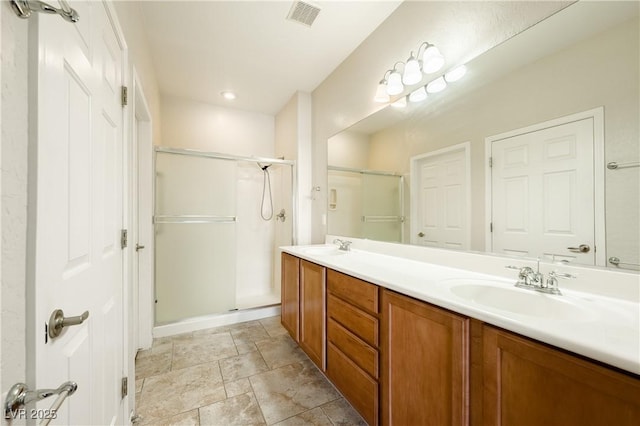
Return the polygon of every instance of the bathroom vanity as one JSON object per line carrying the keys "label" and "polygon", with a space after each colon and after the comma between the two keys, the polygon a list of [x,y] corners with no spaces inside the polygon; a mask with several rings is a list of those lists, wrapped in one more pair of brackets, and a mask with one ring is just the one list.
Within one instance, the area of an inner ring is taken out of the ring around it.
{"label": "bathroom vanity", "polygon": [[[637,425],[640,421],[640,369],[637,303],[568,291],[564,296],[543,295],[513,288],[514,280],[390,256],[357,250],[340,252],[334,245],[284,247],[282,255],[282,323],[311,359],[370,425],[618,425]],[[615,328],[616,321],[626,319],[627,323]],[[481,294],[489,295],[490,301],[483,300]]]}

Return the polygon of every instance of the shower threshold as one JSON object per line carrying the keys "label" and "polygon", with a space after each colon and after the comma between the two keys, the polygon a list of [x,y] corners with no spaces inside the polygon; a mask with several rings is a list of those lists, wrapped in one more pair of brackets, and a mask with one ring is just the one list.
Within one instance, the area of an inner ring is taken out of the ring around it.
{"label": "shower threshold", "polygon": [[171,323],[155,326],[153,330],[153,338],[164,337],[206,329],[220,326],[261,319],[279,315],[281,311],[280,305],[279,294],[277,302],[269,305],[264,304],[258,307],[246,308],[240,308],[230,311],[222,313],[190,318]]}

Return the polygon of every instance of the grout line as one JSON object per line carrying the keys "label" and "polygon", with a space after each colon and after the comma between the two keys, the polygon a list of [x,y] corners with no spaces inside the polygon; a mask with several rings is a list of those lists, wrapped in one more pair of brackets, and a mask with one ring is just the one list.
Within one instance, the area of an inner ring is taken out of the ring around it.
{"label": "grout line", "polygon": [[259,400],[258,399],[254,387],[253,389],[253,385],[249,379],[247,378],[249,382],[252,394],[260,411],[260,413],[263,419],[265,425],[269,425],[268,424],[264,415],[264,413],[261,405]]}

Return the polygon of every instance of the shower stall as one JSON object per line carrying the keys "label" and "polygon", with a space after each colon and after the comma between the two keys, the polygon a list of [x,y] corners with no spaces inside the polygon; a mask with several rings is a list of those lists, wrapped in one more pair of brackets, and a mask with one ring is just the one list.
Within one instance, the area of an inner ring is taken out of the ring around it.
{"label": "shower stall", "polygon": [[295,163],[291,161],[280,159],[245,157],[198,151],[157,147],[155,151],[155,325],[159,326],[204,318],[239,310],[276,305],[280,303],[280,262],[277,247],[293,244],[294,226]]}

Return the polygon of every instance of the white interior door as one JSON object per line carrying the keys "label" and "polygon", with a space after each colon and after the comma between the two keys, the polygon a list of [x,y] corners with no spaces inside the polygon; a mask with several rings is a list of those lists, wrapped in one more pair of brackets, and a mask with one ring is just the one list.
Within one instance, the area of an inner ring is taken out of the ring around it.
{"label": "white interior door", "polygon": [[412,218],[411,243],[427,246],[461,249],[469,249],[470,245],[469,222],[470,204],[469,193],[469,162],[468,143],[464,143],[445,150],[431,153],[412,159],[412,200],[416,200],[412,206]]}
{"label": "white interior door", "polygon": [[[580,120],[532,131],[493,141],[491,147],[492,164],[491,175],[492,215],[492,251],[531,257],[545,257],[591,265],[595,265],[594,142],[594,118]],[[583,252],[577,249],[583,246]]]}
{"label": "white interior door", "polygon": [[[33,23],[37,29],[37,77],[34,118],[36,157],[32,165],[31,205],[35,210],[30,223],[33,260],[30,280],[33,284],[35,298],[33,332],[28,351],[34,357],[35,377],[29,379],[36,388],[51,388],[69,380],[77,382],[78,389],[59,410],[55,424],[121,424],[125,422],[120,388],[123,371],[123,252],[119,243],[123,218],[122,109],[119,100],[123,54],[103,2],[72,2],[80,17],[78,24],[72,24],[56,16],[38,15]],[[89,318],[80,325],[65,327],[56,339],[45,335],[45,327],[54,309],[63,309],[65,317],[78,316],[88,310]],[[41,408],[47,408],[53,401],[42,401]]]}

